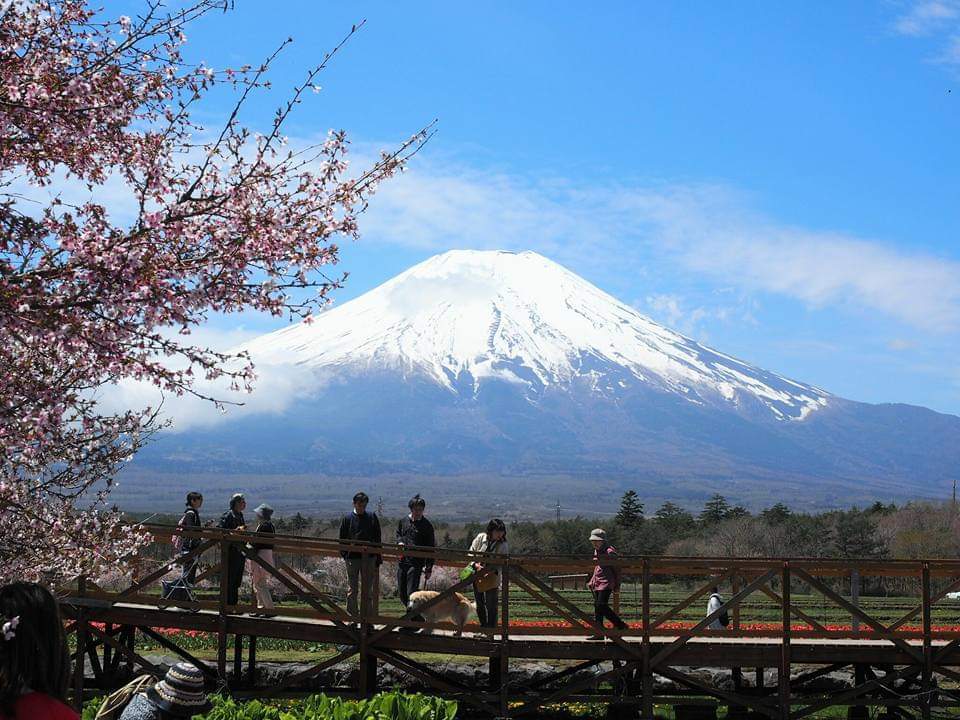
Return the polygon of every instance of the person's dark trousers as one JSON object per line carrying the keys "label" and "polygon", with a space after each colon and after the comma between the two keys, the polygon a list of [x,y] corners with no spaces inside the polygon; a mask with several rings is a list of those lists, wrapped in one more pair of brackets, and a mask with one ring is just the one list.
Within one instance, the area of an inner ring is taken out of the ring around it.
{"label": "person's dark trousers", "polygon": [[595,620],[602,628],[604,619],[610,620],[614,627],[622,629],[627,627],[626,623],[613,611],[609,604],[612,589],[608,588],[606,589],[593,591],[594,601]]}
{"label": "person's dark trousers", "polygon": [[479,622],[482,627],[496,627],[497,623],[498,609],[498,588],[482,592],[475,590],[474,591]]}
{"label": "person's dark trousers", "polygon": [[409,562],[402,559],[398,565],[398,578],[397,585],[400,598],[404,608],[408,605],[411,594],[419,590],[423,569],[420,565]]}
{"label": "person's dark trousers", "polygon": [[240,585],[241,585],[245,562],[243,554],[238,550],[231,548],[228,551],[227,566],[227,597],[226,601],[228,605],[236,605],[238,602]]}

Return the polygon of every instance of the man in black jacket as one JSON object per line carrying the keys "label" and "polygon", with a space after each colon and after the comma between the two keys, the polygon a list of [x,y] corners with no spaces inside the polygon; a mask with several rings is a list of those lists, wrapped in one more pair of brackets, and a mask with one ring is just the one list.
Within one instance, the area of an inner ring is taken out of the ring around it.
{"label": "man in black jacket", "polygon": [[[363,492],[358,492],[353,499],[353,511],[342,518],[339,534],[341,540],[353,540],[377,543],[382,541],[380,524],[377,514],[365,511],[370,498]],[[348,577],[347,610],[351,615],[358,615],[358,588],[363,554],[358,551],[340,551],[346,563]],[[377,568],[371,579],[371,612],[378,613],[379,579],[379,568],[383,558],[377,553],[376,558]]]}
{"label": "man in black jacket", "polygon": [[[408,503],[410,514],[400,520],[396,533],[396,542],[403,547],[413,549],[436,548],[434,527],[424,515],[425,501],[418,493]],[[403,556],[398,566],[398,591],[404,607],[408,605],[410,595],[419,589],[422,574],[428,580],[432,574],[433,558]]]}
{"label": "man in black jacket", "polygon": [[[244,556],[238,544],[230,543],[226,560],[227,605],[234,605],[238,603],[239,590],[242,580],[245,561]],[[238,530],[242,531],[246,529],[243,511],[246,507],[246,502],[243,494],[237,493],[231,497],[229,510],[222,515],[219,525],[220,528],[230,530]]]}

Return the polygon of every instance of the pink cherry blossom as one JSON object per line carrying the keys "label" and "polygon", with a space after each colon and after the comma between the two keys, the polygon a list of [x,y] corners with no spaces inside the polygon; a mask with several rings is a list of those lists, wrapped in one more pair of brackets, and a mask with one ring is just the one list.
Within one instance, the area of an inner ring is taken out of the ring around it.
{"label": "pink cherry blossom", "polygon": [[[100,575],[135,554],[147,538],[121,523],[120,513],[107,502],[115,473],[161,425],[156,407],[106,415],[97,403],[97,389],[126,378],[148,381],[168,393],[201,395],[194,386],[195,377],[223,378],[248,391],[255,377],[251,362],[188,343],[189,330],[211,314],[257,309],[277,316],[310,317],[343,279],[321,271],[339,260],[336,240],[357,238],[357,218],[380,182],[394,174],[430,135],[428,127],[360,173],[347,174],[348,139],[335,130],[318,146],[290,150],[281,131],[289,115],[344,42],[308,72],[267,128],[256,134],[237,120],[249,94],[268,85],[269,62],[222,71],[186,64],[181,55],[187,26],[206,14],[215,23],[226,0],[199,0],[189,7],[167,12],[157,0],[149,0],[139,16],[106,21],[82,0],[43,3],[13,1],[0,14],[0,494],[0,583],[15,578],[58,582],[81,573]],[[223,126],[211,136],[191,114],[209,90],[219,84],[234,89],[238,101]],[[119,222],[98,199],[98,190],[108,179],[119,180],[139,211],[131,222]],[[73,206],[56,195],[63,177],[91,188],[90,200]],[[41,205],[23,202],[11,188],[17,182],[45,188],[54,198]]]}

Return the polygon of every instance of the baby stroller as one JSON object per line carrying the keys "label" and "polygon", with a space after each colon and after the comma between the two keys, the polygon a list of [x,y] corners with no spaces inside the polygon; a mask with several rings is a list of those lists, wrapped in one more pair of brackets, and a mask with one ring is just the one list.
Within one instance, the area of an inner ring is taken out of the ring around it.
{"label": "baby stroller", "polygon": [[[194,587],[189,579],[191,575],[195,574],[199,561],[198,557],[194,556],[185,561],[177,560],[181,568],[180,576],[172,581],[161,580],[161,598],[170,602],[160,604],[161,609],[177,604],[177,601],[195,602]],[[199,608],[190,608],[190,612],[197,612]],[[184,551],[181,555],[186,555],[190,551]]]}

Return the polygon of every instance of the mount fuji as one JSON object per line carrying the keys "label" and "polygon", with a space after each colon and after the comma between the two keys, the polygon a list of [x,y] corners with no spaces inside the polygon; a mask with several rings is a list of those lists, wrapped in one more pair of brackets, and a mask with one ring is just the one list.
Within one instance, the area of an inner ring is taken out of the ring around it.
{"label": "mount fuji", "polygon": [[551,260],[532,252],[452,251],[428,259],[361,296],[305,322],[260,337],[244,346],[258,365],[289,366],[313,379],[299,399],[281,414],[247,416],[206,429],[163,436],[136,459],[134,476],[200,479],[240,475],[290,497],[349,496],[356,482],[385,493],[425,487],[449,506],[465,501],[487,508],[552,504],[556,497],[585,509],[611,502],[624,487],[635,487],[650,499],[697,500],[717,492],[750,506],[786,499],[796,506],[820,507],[881,498],[943,497],[960,474],[960,418],[906,405],[857,403],[746,363],[659,325]]}

